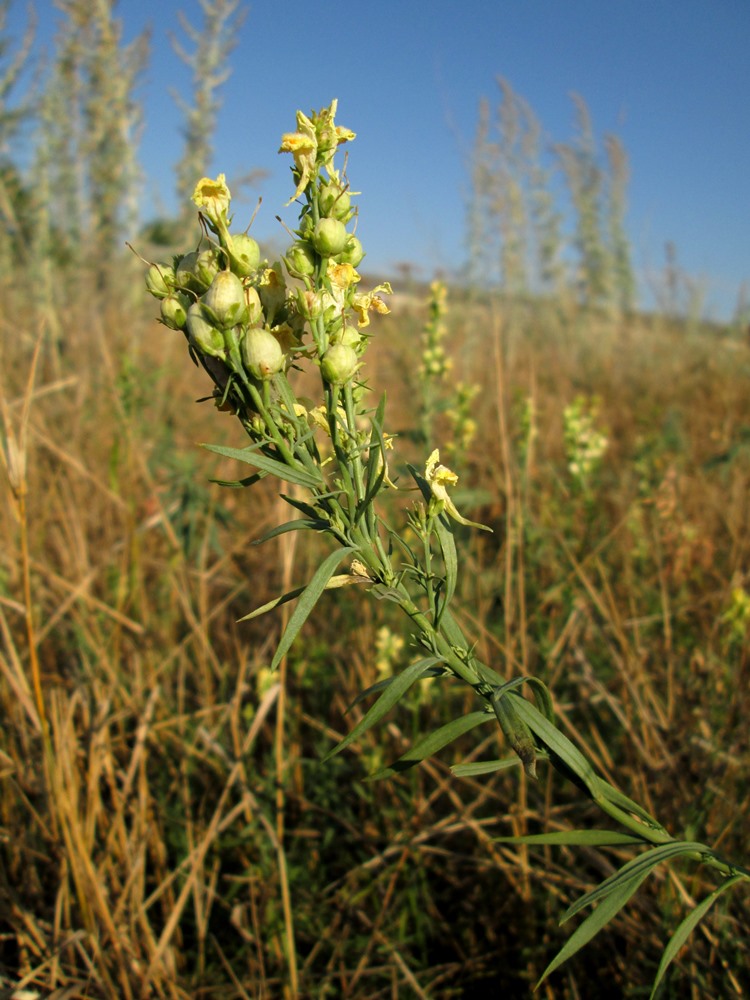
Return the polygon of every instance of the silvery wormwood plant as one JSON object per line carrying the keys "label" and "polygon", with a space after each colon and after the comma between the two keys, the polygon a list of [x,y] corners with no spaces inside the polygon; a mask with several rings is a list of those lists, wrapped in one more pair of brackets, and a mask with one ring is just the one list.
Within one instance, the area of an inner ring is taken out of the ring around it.
{"label": "silvery wormwood plant", "polygon": [[[316,114],[297,113],[296,130],[283,136],[280,151],[293,157],[294,200],[301,205],[294,241],[280,262],[261,261],[259,245],[245,232],[232,232],[229,190],[223,177],[199,180],[193,196],[202,226],[199,247],[167,264],[151,264],[146,280],[149,291],[160,300],[163,325],[184,332],[192,359],[201,364],[212,381],[216,406],[237,416],[250,441],[244,449],[209,445],[209,450],[252,467],[251,475],[232,485],[250,486],[268,475],[297,489],[282,495],[299,516],[269,532],[267,539],[288,531],[311,531],[326,536],[334,546],[306,586],[284,595],[246,616],[253,617],[294,599],[296,603],[272,660],[272,669],[280,663],[325,590],[358,583],[372,596],[393,602],[405,613],[420,658],[392,677],[375,684],[356,699],[376,698],[359,723],[326,757],[339,753],[381,720],[419,678],[455,678],[475,690],[476,709],[433,731],[373,777],[387,777],[408,769],[474,728],[498,723],[512,754],[508,759],[453,766],[457,775],[488,773],[519,762],[532,779],[541,760],[571,782],[620,828],[616,830],[583,830],[503,839],[524,843],[633,847],[635,857],[566,910],[563,921],[597,903],[546,969],[543,980],[610,921],[657,866],[681,858],[714,870],[718,885],[682,921],[666,947],[654,985],[654,993],[673,958],[717,898],[729,888],[750,880],[750,870],[723,859],[706,844],[676,839],[642,807],[599,776],[583,753],[556,725],[552,699],[541,679],[523,675],[507,681],[477,657],[451,609],[459,568],[452,522],[490,531],[460,515],[448,491],[457,478],[433,450],[422,469],[410,468],[418,499],[408,515],[408,530],[396,530],[378,511],[381,494],[392,487],[387,457],[393,443],[385,429],[385,399],[372,407],[363,373],[370,313],[388,313],[382,296],[392,291],[386,283],[364,293],[359,287],[363,247],[351,230],[355,212],[346,175],[335,165],[340,146],[355,139],[355,133],[335,123],[336,101]],[[305,367],[319,372],[319,400],[299,399],[288,376]]]}

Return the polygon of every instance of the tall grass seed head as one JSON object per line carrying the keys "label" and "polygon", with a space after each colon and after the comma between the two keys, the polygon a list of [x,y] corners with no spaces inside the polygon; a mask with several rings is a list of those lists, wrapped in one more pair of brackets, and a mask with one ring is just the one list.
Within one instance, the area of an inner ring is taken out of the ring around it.
{"label": "tall grass seed head", "polygon": [[225,358],[225,344],[222,332],[208,317],[202,303],[198,301],[193,303],[188,310],[186,323],[190,344],[200,353],[223,359]]}
{"label": "tall grass seed head", "polygon": [[227,250],[231,271],[240,278],[248,277],[258,269],[260,262],[260,248],[256,240],[245,233],[230,235]]}
{"label": "tall grass seed head", "polygon": [[321,359],[321,372],[326,381],[334,385],[343,385],[351,380],[359,367],[358,355],[352,347],[342,343],[331,345]]}
{"label": "tall grass seed head", "polygon": [[259,380],[268,380],[283,369],[285,362],[285,356],[279,341],[269,330],[259,327],[254,327],[247,330],[242,341],[241,347],[243,360],[246,368],[253,377]]}
{"label": "tall grass seed head", "polygon": [[162,321],[169,328],[175,330],[180,330],[185,328],[189,308],[191,300],[188,296],[181,292],[174,291],[162,299],[160,309]]}
{"label": "tall grass seed head", "polygon": [[241,280],[231,271],[224,270],[218,272],[202,300],[205,309],[210,317],[214,318],[216,325],[222,328],[228,328],[247,321],[248,315],[248,308],[245,296],[245,291]]}

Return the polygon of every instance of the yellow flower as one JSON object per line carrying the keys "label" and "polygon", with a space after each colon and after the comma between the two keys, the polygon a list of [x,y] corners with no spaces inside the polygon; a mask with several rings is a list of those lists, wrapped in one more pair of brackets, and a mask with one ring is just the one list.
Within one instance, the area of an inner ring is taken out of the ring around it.
{"label": "yellow flower", "polygon": [[352,303],[352,308],[358,315],[358,326],[365,327],[369,325],[369,312],[372,311],[381,314],[387,314],[391,311],[377,293],[382,292],[388,294],[392,294],[390,283],[386,282],[377,286],[370,293],[359,293],[354,295]]}
{"label": "yellow flower", "polygon": [[352,285],[360,281],[361,277],[352,265],[348,263],[336,263],[331,259],[328,264],[327,271],[327,275],[332,284],[342,289],[347,289]]}
{"label": "yellow flower", "polygon": [[308,185],[314,173],[318,150],[318,142],[315,127],[307,116],[298,110],[297,115],[297,132],[283,134],[279,153],[288,152],[292,153],[299,176],[297,187],[293,196],[287,204],[299,197]]}
{"label": "yellow flower", "polygon": [[464,518],[458,511],[448,492],[447,487],[455,485],[458,481],[457,474],[439,462],[439,452],[436,448],[428,458],[425,469],[425,478],[436,502],[434,513],[439,514],[444,510],[455,520],[463,525],[476,527],[482,530],[493,531],[487,526]]}
{"label": "yellow flower", "polygon": [[220,174],[215,180],[205,177],[199,181],[193,193],[192,200],[200,210],[204,211],[207,217],[215,222],[221,221],[226,222],[226,216],[230,203],[231,195],[224,174]]}

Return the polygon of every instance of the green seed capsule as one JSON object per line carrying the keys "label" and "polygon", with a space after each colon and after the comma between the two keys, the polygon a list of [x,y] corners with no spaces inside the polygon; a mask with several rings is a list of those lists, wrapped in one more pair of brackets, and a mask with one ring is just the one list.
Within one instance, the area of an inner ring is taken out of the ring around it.
{"label": "green seed capsule", "polygon": [[233,273],[242,278],[248,276],[257,270],[260,262],[260,249],[258,243],[251,237],[243,232],[232,236],[229,251],[230,268]]}
{"label": "green seed capsule", "polygon": [[344,223],[332,218],[324,218],[319,220],[314,229],[312,241],[316,251],[323,257],[333,257],[341,253],[344,249],[348,235]]}
{"label": "green seed capsule", "polygon": [[337,258],[338,262],[351,264],[355,269],[360,264],[365,254],[360,240],[351,234],[347,239],[343,251]]}
{"label": "green seed capsule", "polygon": [[190,300],[187,296],[179,292],[173,292],[162,299],[160,310],[162,319],[165,325],[171,329],[176,330],[180,330],[185,328]]}
{"label": "green seed capsule", "polygon": [[147,273],[145,280],[148,291],[154,296],[160,299],[164,298],[170,294],[174,288],[175,282],[175,273],[173,267],[167,264],[152,264]]}
{"label": "green seed capsule", "polygon": [[245,367],[254,378],[264,380],[269,379],[283,369],[285,361],[284,353],[279,343],[272,333],[264,328],[255,327],[247,330],[242,343],[242,354]]}
{"label": "green seed capsule", "polygon": [[341,385],[349,382],[354,375],[359,365],[357,354],[352,347],[345,344],[341,343],[333,345],[326,351],[321,360],[321,371],[324,378],[329,382],[335,385]]}
{"label": "green seed capsule", "polygon": [[214,318],[217,326],[224,328],[231,327],[247,321],[248,309],[245,297],[245,290],[239,278],[230,271],[220,271],[216,276],[207,292],[203,297],[203,303],[210,316]]}
{"label": "green seed capsule", "polygon": [[209,320],[201,303],[196,301],[190,306],[187,316],[187,328],[191,345],[201,353],[224,359],[225,355],[225,347],[222,332]]}

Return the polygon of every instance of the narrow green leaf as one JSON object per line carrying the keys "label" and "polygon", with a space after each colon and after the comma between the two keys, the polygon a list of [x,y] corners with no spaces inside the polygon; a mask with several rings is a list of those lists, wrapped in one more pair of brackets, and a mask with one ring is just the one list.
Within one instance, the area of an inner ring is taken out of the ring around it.
{"label": "narrow green leaf", "polygon": [[443,608],[440,616],[435,617],[436,626],[439,627],[440,619],[453,598],[456,586],[458,573],[458,562],[454,535],[444,518],[440,517],[435,520],[435,532],[441,549],[445,570],[445,577],[446,585]]}
{"label": "narrow green leaf", "polygon": [[668,835],[668,831],[641,806],[623,793],[600,777],[598,780],[599,790],[604,797],[619,808],[630,813],[648,827]]}
{"label": "narrow green leaf", "polygon": [[397,774],[414,766],[427,757],[432,755],[471,729],[485,722],[494,721],[494,716],[484,712],[473,712],[459,718],[441,727],[414,745],[395,762],[371,775],[369,780],[377,780]]}
{"label": "narrow green leaf", "polygon": [[528,676],[524,678],[533,692],[535,701],[542,713],[550,723],[554,724],[555,716],[551,693],[544,682],[533,676]]}
{"label": "narrow green leaf", "polygon": [[452,773],[458,777],[475,777],[520,766],[521,762],[519,756],[515,755],[491,761],[482,761],[463,764],[456,764],[451,767]]}
{"label": "narrow green leaf", "polygon": [[305,587],[299,587],[283,595],[273,599],[262,606],[260,606],[236,621],[240,622],[244,622],[255,618],[298,597],[304,591]]}
{"label": "narrow green leaf", "polygon": [[572,830],[511,837],[495,837],[492,841],[503,843],[521,843],[529,845],[585,846],[594,847],[634,845],[642,845],[646,843],[643,839],[631,834],[602,830]]}
{"label": "narrow green leaf", "polygon": [[677,928],[665,949],[653,985],[649,1000],[654,1000],[661,981],[669,966],[681,949],[687,939],[716,900],[730,887],[740,881],[748,881],[744,875],[737,875],[727,879],[712,892],[686,916]]}
{"label": "narrow green leaf", "polygon": [[566,910],[559,923],[564,923],[583,908],[613,891],[622,883],[628,882],[642,873],[647,876],[658,864],[683,854],[708,852],[709,848],[699,842],[689,842],[676,841],[653,848],[640,854],[602,882],[593,890],[581,897]]}
{"label": "narrow green leaf", "polygon": [[[348,707],[347,712],[366,699],[373,694],[377,693],[385,689],[395,680],[398,675],[394,675],[377,682],[361,692],[357,695]],[[432,667],[425,670],[424,677],[433,677],[442,676],[449,672],[447,667]]]}
{"label": "narrow green leaf", "polygon": [[247,488],[258,482],[265,477],[266,473],[256,473],[239,480],[224,480],[210,477],[209,481],[217,485],[227,488]]}
{"label": "narrow green leaf", "polygon": [[348,546],[339,549],[329,555],[320,566],[309,583],[302,592],[299,602],[291,616],[274,655],[271,665],[271,669],[275,669],[286,654],[293,642],[324,590],[329,580],[344,557],[355,550]]}
{"label": "narrow green leaf", "polygon": [[290,467],[284,463],[265,455],[260,451],[248,449],[238,449],[225,446],[204,444],[203,447],[214,453],[252,465],[269,475],[273,475],[284,481],[293,483],[308,488],[317,488],[325,483],[321,474],[314,475],[300,466]]}
{"label": "narrow green leaf", "polygon": [[548,966],[536,985],[536,989],[543,983],[548,976],[589,942],[622,908],[634,894],[648,875],[648,871],[630,879],[611,892],[601,903],[583,922],[571,936],[557,955]]}
{"label": "narrow green leaf", "polygon": [[350,733],[325,755],[323,762],[327,761],[347,747],[381,719],[401,698],[412,685],[431,667],[440,661],[437,657],[429,657],[412,664],[391,679],[391,682],[381,695]]}
{"label": "narrow green leaf", "polygon": [[318,519],[300,518],[275,527],[259,538],[253,540],[252,545],[259,545],[280,535],[293,531],[307,529],[322,531],[329,526],[323,521]]}
{"label": "narrow green leaf", "polygon": [[551,722],[534,705],[520,697],[515,705],[516,711],[553,755],[559,758],[580,780],[593,797],[596,792],[598,779],[592,766],[577,747]]}

